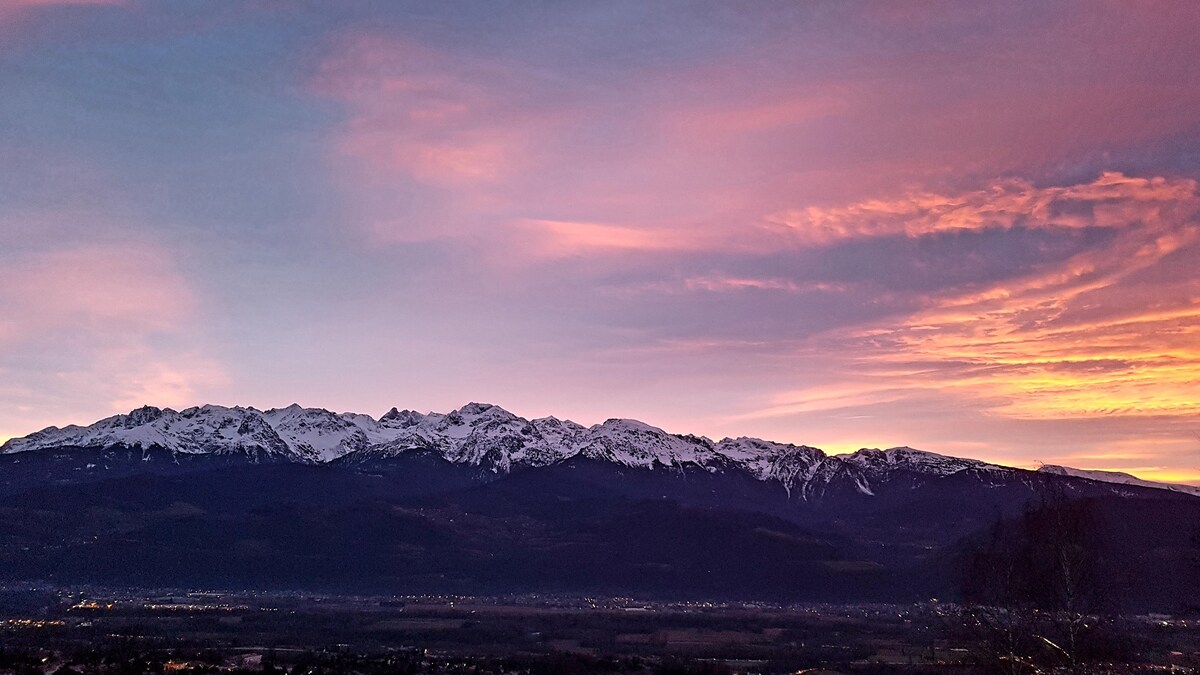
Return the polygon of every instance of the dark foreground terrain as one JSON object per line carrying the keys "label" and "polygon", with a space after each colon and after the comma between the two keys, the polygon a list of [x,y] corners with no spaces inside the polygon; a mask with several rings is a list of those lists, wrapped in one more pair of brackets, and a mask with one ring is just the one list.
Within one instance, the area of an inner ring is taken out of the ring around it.
{"label": "dark foreground terrain", "polygon": [[0,592],[0,673],[270,672],[309,673],[1019,673],[1053,672],[1096,673],[1200,672],[1200,619],[1154,615],[1082,617],[1073,648],[1067,642],[1069,617],[932,602],[910,605],[777,605],[762,603],[647,602],[626,598],[509,597],[504,599],[457,596],[361,597],[171,591],[116,591],[94,588],[53,589],[20,586]]}
{"label": "dark foreground terrain", "polygon": [[1200,606],[1200,498],[1162,490],[1132,488],[1006,468],[933,474],[897,467],[877,476],[868,494],[853,480],[830,482],[821,495],[803,498],[734,470],[714,473],[698,467],[631,469],[604,462],[573,460],[542,469],[493,474],[418,452],[372,466],[317,466],[104,450],[0,454],[0,583],[311,591],[344,595],[439,593],[499,596],[524,593],[645,597],[665,599],[758,599],[772,602],[913,603],[933,597],[1003,604],[1017,602],[1048,610],[1181,613]]}
{"label": "dark foreground terrain", "polygon": [[[990,465],[905,450],[865,452],[862,467],[824,458],[834,469],[802,490],[759,478],[740,468],[680,463],[639,467],[579,456],[544,467],[495,471],[419,449],[376,461],[317,465],[225,454],[189,455],[156,448],[59,448],[0,456],[0,673],[276,672],[633,673],[709,672],[818,673],[1200,673],[1200,496]],[[655,442],[692,443],[664,435]],[[116,592],[113,588],[176,589]]]}

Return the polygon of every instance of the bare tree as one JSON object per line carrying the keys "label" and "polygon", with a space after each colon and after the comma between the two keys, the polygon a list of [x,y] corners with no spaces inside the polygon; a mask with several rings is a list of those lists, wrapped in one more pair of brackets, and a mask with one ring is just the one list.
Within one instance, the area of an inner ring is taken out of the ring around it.
{"label": "bare tree", "polygon": [[966,561],[962,583],[965,604],[961,618],[967,627],[976,629],[984,648],[978,656],[982,666],[993,672],[1014,675],[1040,672],[1029,656],[1033,651],[1033,608],[1030,603],[1024,561],[1020,559],[1021,548],[1014,542],[1015,532],[1000,519],[991,528],[987,541],[970,553]]}
{"label": "bare tree", "polygon": [[993,670],[1010,674],[1041,672],[1051,666],[1069,672],[1083,672],[1086,642],[1099,626],[1098,614],[1107,597],[1097,575],[1098,545],[1092,502],[1081,499],[1071,499],[1061,481],[1046,481],[1037,499],[1028,506],[1019,518],[995,523],[988,537],[967,556],[962,587],[969,617],[984,633]]}

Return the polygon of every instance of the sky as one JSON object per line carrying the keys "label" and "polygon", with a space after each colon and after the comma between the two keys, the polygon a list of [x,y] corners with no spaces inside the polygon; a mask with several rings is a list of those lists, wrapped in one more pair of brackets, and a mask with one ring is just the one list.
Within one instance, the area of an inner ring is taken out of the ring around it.
{"label": "sky", "polygon": [[488,2],[0,0],[0,441],[52,425],[83,424],[143,405],[302,405],[379,415],[391,407],[446,411],[471,401],[492,402],[526,417],[553,415],[592,425],[611,417],[633,417],[678,433],[761,437],[839,451],[900,445],[1028,467],[1047,462],[1200,484],[1200,2],[906,2]]}

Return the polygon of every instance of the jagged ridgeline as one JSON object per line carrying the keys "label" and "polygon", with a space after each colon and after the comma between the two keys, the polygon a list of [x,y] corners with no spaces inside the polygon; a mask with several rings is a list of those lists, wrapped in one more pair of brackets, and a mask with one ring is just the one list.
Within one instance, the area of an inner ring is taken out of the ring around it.
{"label": "jagged ridgeline", "polygon": [[293,406],[268,410],[208,405],[179,411],[146,407],[85,426],[54,427],[5,443],[0,454],[0,579],[275,588],[308,587],[359,592],[440,591],[502,593],[532,591],[639,593],[652,595],[832,600],[906,600],[957,594],[965,564],[998,528],[1012,533],[1028,510],[1065,500],[1087,504],[1098,577],[1124,580],[1121,601],[1153,607],[1190,602],[1200,508],[1195,488],[1154,484],[1128,476],[1053,467],[1032,471],[898,447],[831,456],[816,448],[748,438],[715,440],[671,433],[635,420],[614,419],[589,427],[552,417],[525,419],[494,405],[473,403],[446,414],[392,409],[381,417]]}
{"label": "jagged ridgeline", "polygon": [[743,437],[714,441],[703,437],[671,434],[637,420],[615,419],[590,427],[552,417],[525,419],[494,405],[471,403],[453,412],[424,414],[393,408],[378,419],[359,413],[339,413],[296,405],[263,411],[248,407],[200,406],[179,411],[148,406],[83,427],[50,428],[3,444],[3,453],[66,448],[106,448],[157,449],[186,454],[242,455],[253,461],[360,464],[395,458],[413,452],[429,451],[452,463],[503,474],[524,467],[546,467],[577,457],[648,469],[702,469],[712,472],[739,470],[762,481],[774,482],[803,499],[833,481],[849,482],[863,494],[872,494],[871,482],[898,468],[931,475],[947,475],[962,471],[1006,471],[1004,467],[904,448],[863,450],[847,456],[829,456],[816,448]]}

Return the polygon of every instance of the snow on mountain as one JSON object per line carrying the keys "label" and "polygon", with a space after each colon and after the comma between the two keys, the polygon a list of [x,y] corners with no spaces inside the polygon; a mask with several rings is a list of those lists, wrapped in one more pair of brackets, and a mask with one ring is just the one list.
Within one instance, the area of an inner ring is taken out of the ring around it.
{"label": "snow on mountain", "polygon": [[823,465],[828,465],[830,459],[822,450],[812,447],[778,443],[750,437],[724,438],[714,446],[715,452],[730,459],[733,463],[744,468],[760,480],[778,480],[790,494],[799,486],[801,498],[807,498],[803,488],[810,484]]}
{"label": "snow on mountain", "polygon": [[1141,487],[1164,489],[1196,496],[1200,496],[1200,487],[1151,481],[1145,480],[1124,472],[1077,469],[1055,465],[1043,465],[1038,470],[1045,473],[1068,476],[1108,483]]}
{"label": "snow on mountain", "polygon": [[345,457],[348,463],[385,459],[416,450],[434,451],[451,462],[483,467],[498,472],[508,472],[515,466],[546,466],[570,456],[576,441],[585,430],[581,425],[551,417],[529,420],[517,416],[498,406],[478,403],[471,403],[453,412],[423,414],[408,410],[401,411],[394,408],[381,417],[374,432],[367,432],[372,445]]}
{"label": "snow on mountain", "polygon": [[347,457],[344,461],[360,461],[386,459],[413,450],[433,450],[451,462],[483,467],[505,473],[515,466],[546,466],[577,455],[635,467],[652,468],[656,466],[709,465],[719,458],[709,440],[674,435],[637,421],[612,419],[588,429],[571,421],[549,417],[527,420],[494,405],[471,403],[447,414],[391,410],[378,423],[390,432],[390,437],[372,447]]}
{"label": "snow on mountain", "polygon": [[[951,457],[905,447],[897,447],[884,450],[864,448],[840,458],[846,468],[845,474],[854,481],[857,491],[867,495],[873,495],[877,486],[895,476],[897,471],[905,471],[923,476],[944,477],[969,469],[1008,469],[976,460]],[[823,466],[817,470],[827,469]]]}
{"label": "snow on mountain", "polygon": [[844,461],[862,470],[868,475],[886,474],[895,469],[905,469],[921,473],[942,476],[953,474],[963,470],[984,468],[996,466],[982,461],[951,457],[905,447],[897,447],[885,450],[873,449],[861,449],[844,457]]}
{"label": "snow on mountain", "polygon": [[366,430],[371,428],[371,424],[353,415],[338,415],[323,409],[303,408],[296,403],[285,408],[268,410],[260,415],[286,443],[292,451],[309,461],[316,462],[326,462],[353,451],[362,449],[371,444]]}
{"label": "snow on mountain", "polygon": [[206,405],[177,411],[146,406],[124,415],[116,415],[99,421],[87,427],[71,426],[63,428],[51,427],[22,438],[12,439],[0,447],[0,452],[7,453],[72,446],[77,447],[103,447],[122,446],[145,449],[156,446],[186,454],[245,454],[256,460],[268,459],[295,460],[300,458],[263,417],[259,411],[249,408]]}
{"label": "snow on mountain", "polygon": [[581,439],[573,454],[593,459],[603,460],[634,467],[653,468],[657,466],[680,467],[688,464],[710,468],[722,458],[713,449],[711,441],[702,437],[673,435],[643,422],[627,419],[610,419],[603,423],[591,427]]}
{"label": "snow on mountain", "polygon": [[[0,446],[0,454],[70,447],[163,449],[188,454],[247,455],[251,460],[357,464],[388,460],[414,452],[431,452],[450,462],[500,474],[521,467],[544,467],[576,456],[640,469],[703,470],[715,473],[739,469],[762,481],[778,482],[794,498],[807,501],[840,484],[871,496],[902,473],[935,479],[968,470],[1014,471],[976,460],[949,457],[910,448],[864,449],[848,455],[828,455],[817,448],[777,443],[754,438],[726,438],[718,442],[703,437],[674,434],[636,420],[614,419],[589,427],[551,417],[528,420],[492,404],[471,403],[448,413],[423,413],[393,408],[378,419],[362,413],[339,413],[297,405],[263,411],[251,408],[208,405],[177,411],[148,406],[86,426],[51,427]],[[1087,471],[1048,466],[1041,471],[1116,483],[1168,489],[1200,496],[1200,488],[1153,483],[1120,473]]]}

